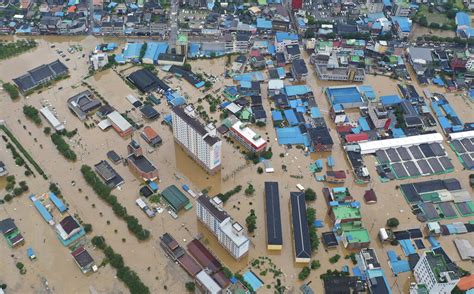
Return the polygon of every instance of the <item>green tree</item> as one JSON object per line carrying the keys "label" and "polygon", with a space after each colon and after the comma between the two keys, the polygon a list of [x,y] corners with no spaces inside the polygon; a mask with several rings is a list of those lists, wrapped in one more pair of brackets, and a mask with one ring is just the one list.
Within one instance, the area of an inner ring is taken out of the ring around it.
{"label": "green tree", "polygon": [[258,167],[257,169],[257,173],[260,174],[264,173],[263,172],[263,168],[262,167]]}
{"label": "green tree", "polygon": [[329,259],[329,262],[332,264],[334,264],[338,262],[338,260],[342,257],[338,254],[335,255]]}
{"label": "green tree", "polygon": [[92,232],[92,225],[90,224],[84,224],[84,230],[87,234],[88,233]]}
{"label": "green tree", "polygon": [[19,97],[19,92],[17,87],[9,83],[5,83],[1,86],[3,86],[3,88],[9,95],[12,100],[17,100]]}
{"label": "green tree", "polygon": [[41,123],[41,119],[39,115],[39,112],[34,106],[26,105],[24,106],[23,107],[23,112],[27,118],[33,121],[36,125],[40,125]]}
{"label": "green tree", "polygon": [[195,283],[193,282],[187,282],[185,285],[185,286],[187,290],[187,291],[192,292],[196,291],[195,290]]}
{"label": "green tree", "polygon": [[252,208],[250,211],[250,215],[246,218],[246,222],[247,228],[249,233],[253,233],[255,231],[256,227],[256,223],[257,215],[256,217],[255,212]]}
{"label": "green tree", "polygon": [[394,228],[398,226],[399,224],[399,220],[396,218],[389,218],[386,223],[386,225],[390,228]]}
{"label": "green tree", "polygon": [[247,188],[245,190],[245,194],[248,195],[253,195],[255,191],[255,190],[252,184],[249,184]]}
{"label": "green tree", "polygon": [[298,279],[302,281],[306,279],[310,274],[310,270],[311,271],[309,267],[305,266],[300,272],[298,275]]}
{"label": "green tree", "polygon": [[309,188],[305,190],[305,200],[308,201],[315,201],[316,199],[316,193],[310,188]]}
{"label": "green tree", "polygon": [[51,128],[49,127],[45,127],[43,131],[45,133],[43,134],[50,135],[51,133]]}
{"label": "green tree", "polygon": [[311,268],[312,270],[316,270],[320,268],[321,266],[320,262],[317,260],[313,260],[311,263]]}

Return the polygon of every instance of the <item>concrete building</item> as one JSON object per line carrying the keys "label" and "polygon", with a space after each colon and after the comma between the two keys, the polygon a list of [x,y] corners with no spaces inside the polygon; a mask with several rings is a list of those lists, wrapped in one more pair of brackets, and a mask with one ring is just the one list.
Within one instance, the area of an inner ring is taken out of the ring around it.
{"label": "concrete building", "polygon": [[93,54],[90,58],[91,63],[94,70],[98,70],[98,69],[103,67],[107,65],[109,61],[108,59],[108,55],[105,53],[96,53],[98,54]]}
{"label": "concrete building", "polygon": [[365,77],[365,70],[361,68],[351,67],[330,67],[326,64],[315,64],[315,70],[318,78],[322,80],[339,81],[363,82]]}
{"label": "concrete building", "polygon": [[158,170],[143,154],[141,146],[133,139],[127,147],[128,155],[127,160],[129,167],[133,169],[136,174],[141,178],[146,181],[153,181],[159,178]]}
{"label": "concrete building", "polygon": [[222,202],[218,197],[210,198],[204,195],[198,198],[197,203],[196,211],[198,219],[216,236],[219,242],[235,259],[239,259],[248,254],[250,241],[245,234],[242,226],[231,218],[222,208]]}
{"label": "concrete building", "polygon": [[413,270],[416,281],[419,284],[424,284],[428,290],[430,294],[447,294],[451,292],[459,281],[460,279],[457,273],[449,269],[444,256],[431,251],[427,251],[422,256]]}
{"label": "concrete building", "polygon": [[246,148],[252,152],[260,152],[264,150],[267,144],[266,140],[264,140],[261,136],[257,134],[240,121],[237,121],[231,128],[229,134],[242,144]]}
{"label": "concrete building", "polygon": [[217,136],[217,132],[215,126],[212,124],[205,126],[200,123],[196,118],[195,111],[192,105],[186,106],[177,106],[173,108],[172,115],[172,125],[175,141],[200,165],[209,173],[213,174],[219,170],[221,166],[221,154],[222,142]]}
{"label": "concrete building", "polygon": [[95,99],[91,91],[87,90],[75,95],[67,100],[67,104],[69,109],[82,121],[86,119],[88,115],[95,111],[101,106],[101,102],[97,99]]}

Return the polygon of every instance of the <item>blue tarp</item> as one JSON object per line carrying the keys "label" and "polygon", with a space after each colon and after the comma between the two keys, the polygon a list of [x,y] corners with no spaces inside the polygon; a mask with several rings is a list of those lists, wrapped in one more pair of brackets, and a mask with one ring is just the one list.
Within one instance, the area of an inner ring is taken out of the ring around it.
{"label": "blue tarp", "polygon": [[308,93],[311,92],[311,88],[309,86],[305,85],[293,85],[289,86],[285,86],[285,91],[288,97],[289,96],[303,95]]}
{"label": "blue tarp", "polygon": [[60,212],[61,213],[63,213],[67,211],[68,209],[64,204],[54,193],[50,192],[48,194],[50,199]]}
{"label": "blue tarp", "polygon": [[440,126],[445,130],[447,130],[451,128],[452,126],[451,122],[445,117],[443,116],[439,116],[438,119]]}
{"label": "blue tarp", "polygon": [[285,112],[284,113],[285,117],[288,122],[290,126],[295,126],[299,124],[299,122],[293,109],[287,109],[283,111]]}
{"label": "blue tarp", "polygon": [[149,184],[148,185],[150,189],[154,192],[156,192],[158,190],[158,186],[155,182],[151,181],[147,183]]}
{"label": "blue tarp", "polygon": [[371,130],[367,121],[365,117],[360,117],[358,121],[359,123],[359,125],[362,131],[366,132]]}
{"label": "blue tarp", "polygon": [[314,118],[321,118],[322,116],[320,111],[318,107],[312,107],[310,111],[311,111],[311,117]]}
{"label": "blue tarp", "polygon": [[440,247],[440,243],[432,236],[430,236],[429,235],[428,240],[431,245],[432,249],[435,249]]}
{"label": "blue tarp", "polygon": [[273,110],[272,113],[272,117],[273,121],[281,121],[283,120],[283,116],[281,112],[282,111],[277,110]]}

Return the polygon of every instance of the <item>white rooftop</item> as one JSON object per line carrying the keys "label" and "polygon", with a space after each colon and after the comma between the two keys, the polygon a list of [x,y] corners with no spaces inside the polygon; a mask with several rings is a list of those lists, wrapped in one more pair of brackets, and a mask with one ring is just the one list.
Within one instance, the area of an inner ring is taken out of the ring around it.
{"label": "white rooftop", "polygon": [[44,116],[53,127],[55,130],[60,131],[66,128],[64,126],[51,111],[48,106],[40,109],[41,114]]}
{"label": "white rooftop", "polygon": [[256,139],[257,134],[252,130],[248,127],[242,125],[244,124],[240,121],[238,121],[232,126],[232,130],[237,133],[242,137],[249,143],[251,144],[257,149],[266,144],[266,141],[260,136],[259,135]]}
{"label": "white rooftop", "polygon": [[233,241],[233,243],[239,246],[249,241],[248,237],[244,234],[243,233],[239,234],[235,234],[235,230],[233,227],[234,225],[231,218],[229,217],[220,224],[221,231]]}
{"label": "white rooftop", "polygon": [[133,127],[132,126],[118,111],[117,111],[115,111],[107,115],[108,118],[111,122],[113,124],[117,127],[122,131],[125,131]]}
{"label": "white rooftop", "polygon": [[222,289],[203,269],[201,272],[200,272],[196,275],[196,279],[199,281],[202,286],[206,288],[206,293],[214,294],[218,294],[221,293]]}
{"label": "white rooftop", "polygon": [[431,134],[426,134],[406,137],[381,140],[362,142],[358,144],[360,146],[361,154],[370,154],[375,152],[378,150],[383,150],[391,148],[396,148],[400,147],[418,145],[426,143],[439,143],[443,142],[443,136],[439,133],[433,133]]}

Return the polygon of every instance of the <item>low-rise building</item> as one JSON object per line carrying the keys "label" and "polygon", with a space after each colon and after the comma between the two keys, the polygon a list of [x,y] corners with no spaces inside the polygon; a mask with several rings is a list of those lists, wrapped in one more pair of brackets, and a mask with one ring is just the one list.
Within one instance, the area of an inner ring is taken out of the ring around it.
{"label": "low-rise building", "polygon": [[95,265],[94,259],[92,257],[88,252],[83,246],[80,246],[80,247],[73,251],[71,253],[76,263],[84,274],[88,273],[91,270],[96,270]]}
{"label": "low-rise building", "polygon": [[122,177],[113,169],[107,161],[103,160],[94,166],[95,170],[104,181],[107,186],[111,188],[114,188],[124,183],[124,181]]}
{"label": "low-rise building", "polygon": [[22,92],[26,92],[31,90],[41,85],[60,77],[68,74],[68,69],[61,61],[57,60],[48,64],[44,64],[33,69],[28,71],[26,74],[14,79],[13,80],[20,90]]}
{"label": "low-rise building", "polygon": [[67,100],[67,104],[69,109],[82,121],[86,119],[88,115],[92,114],[95,111],[101,106],[100,100],[94,98],[94,96],[91,91],[87,90],[75,95]]}
{"label": "low-rise building", "polygon": [[126,137],[132,134],[133,132],[133,128],[131,124],[117,111],[113,111],[113,112],[107,115],[107,118],[110,123],[116,132],[122,137]]}
{"label": "low-rise building", "polygon": [[304,192],[290,192],[290,203],[291,211],[292,227],[294,243],[294,254],[296,263],[304,263],[308,264],[310,261],[312,252],[310,240],[309,230],[306,212],[305,196]]}
{"label": "low-rise building", "polygon": [[264,150],[267,144],[266,140],[264,140],[261,136],[257,134],[243,123],[241,121],[237,121],[230,129],[230,134],[238,141],[247,149],[252,152],[260,152]]}
{"label": "low-rise building", "polygon": [[155,147],[162,144],[162,139],[154,129],[150,126],[147,126],[143,128],[143,130],[140,135],[150,146]]}
{"label": "low-rise building", "polygon": [[145,181],[153,181],[159,178],[158,170],[148,158],[143,155],[143,151],[141,147],[137,141],[133,140],[128,144],[127,149],[128,153],[127,160],[129,166],[139,177]]}

